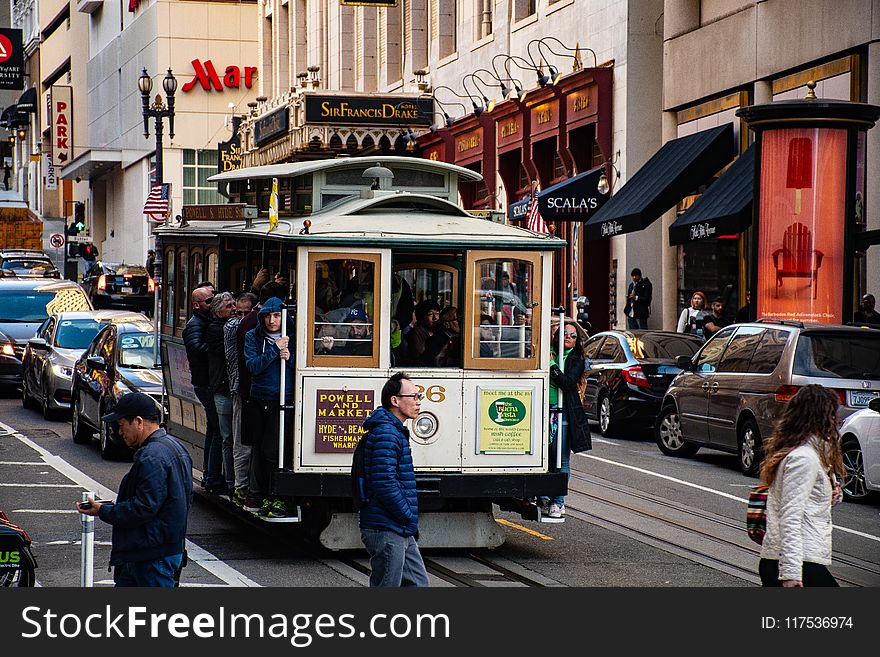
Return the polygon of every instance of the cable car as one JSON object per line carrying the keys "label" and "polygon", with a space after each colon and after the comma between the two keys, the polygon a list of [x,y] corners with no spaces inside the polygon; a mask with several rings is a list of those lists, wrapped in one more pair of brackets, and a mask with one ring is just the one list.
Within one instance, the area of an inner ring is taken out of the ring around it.
{"label": "cable car", "polygon": [[[202,280],[212,281],[217,291],[244,291],[262,266],[288,280],[286,307],[292,315],[291,351],[295,359],[294,401],[282,413],[280,469],[271,476],[271,494],[294,499],[294,520],[308,526],[330,550],[362,547],[349,484],[351,461],[364,419],[381,404],[380,389],[391,374],[405,369],[424,396],[420,415],[409,426],[419,495],[421,547],[497,547],[505,538],[493,515],[493,505],[537,521],[536,495],[565,494],[567,478],[549,467],[548,434],[549,341],[552,258],[565,241],[469,214],[458,203],[459,186],[480,183],[480,174],[451,164],[400,155],[311,161],[245,168],[212,176],[231,201],[228,205],[185,207],[182,220],[157,230],[157,252],[162,254],[161,341],[169,430],[188,444],[195,464],[202,464],[206,418],[192,388],[181,331],[191,313],[190,292]],[[449,321],[448,332],[439,324],[436,310]],[[426,318],[411,329],[415,309]],[[270,203],[278,212],[277,223],[269,220]],[[458,332],[449,316],[458,316]]]}

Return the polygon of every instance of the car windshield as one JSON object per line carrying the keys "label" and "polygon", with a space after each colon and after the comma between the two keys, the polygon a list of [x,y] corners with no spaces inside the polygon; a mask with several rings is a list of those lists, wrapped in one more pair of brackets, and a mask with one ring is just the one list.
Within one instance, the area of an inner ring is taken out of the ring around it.
{"label": "car windshield", "polygon": [[673,360],[680,355],[693,356],[704,343],[701,339],[680,334],[674,335],[660,335],[640,334],[628,339],[630,350],[637,359],[664,359]]}
{"label": "car windshield", "polygon": [[119,365],[123,367],[140,368],[149,368],[153,367],[153,356],[154,336],[152,333],[140,332],[123,333],[119,337]]}
{"label": "car windshield", "polygon": [[859,334],[837,333],[820,334],[814,333],[802,333],[799,337],[795,354],[793,373],[807,376],[831,378],[880,380],[880,333],[863,333]]}
{"label": "car windshield", "polygon": [[78,319],[76,320],[62,320],[59,325],[55,338],[55,346],[60,348],[71,349],[86,349],[101,327],[100,323],[93,319]]}
{"label": "car windshield", "polygon": [[55,268],[53,263],[51,261],[39,259],[19,259],[15,260],[7,260],[2,263],[2,268],[6,270],[51,270]]}
{"label": "car windshield", "polygon": [[51,313],[69,310],[90,310],[88,300],[79,288],[70,288],[57,291],[51,290],[5,290],[0,287],[0,322],[16,323],[43,322]]}
{"label": "car windshield", "polygon": [[147,270],[141,265],[132,265],[121,263],[106,263],[105,261],[104,266],[105,270],[108,275],[124,275],[147,276]]}

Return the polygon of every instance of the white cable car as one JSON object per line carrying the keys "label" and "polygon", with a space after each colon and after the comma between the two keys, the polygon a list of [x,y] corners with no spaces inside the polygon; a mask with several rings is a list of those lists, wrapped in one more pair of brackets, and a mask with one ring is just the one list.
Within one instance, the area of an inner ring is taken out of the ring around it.
{"label": "white cable car", "polygon": [[[262,265],[288,279],[289,308],[295,308],[295,400],[283,414],[281,464],[271,478],[271,495],[293,498],[297,519],[319,534],[321,543],[332,549],[361,548],[350,483],[351,454],[362,431],[361,423],[380,402],[380,389],[391,374],[405,369],[424,394],[420,416],[411,423],[411,444],[419,491],[420,543],[423,547],[498,547],[504,536],[493,516],[493,503],[533,520],[539,517],[531,496],[566,492],[566,476],[548,468],[548,382],[552,252],[565,246],[562,240],[473,216],[458,206],[458,182],[477,183],[482,177],[467,169],[435,161],[395,156],[290,163],[241,169],[209,178],[224,184],[232,204],[188,211],[194,218],[158,229],[162,261],[162,356],[169,411],[168,428],[190,446],[196,466],[202,463],[206,419],[193,391],[182,338],[192,288],[204,279],[214,283],[217,291],[244,291]],[[271,231],[268,216],[273,179],[277,179],[279,223]],[[445,331],[426,329],[439,310],[448,321]],[[415,308],[427,319],[407,332]],[[257,219],[237,219],[249,205]],[[458,314],[458,334],[449,314]]]}

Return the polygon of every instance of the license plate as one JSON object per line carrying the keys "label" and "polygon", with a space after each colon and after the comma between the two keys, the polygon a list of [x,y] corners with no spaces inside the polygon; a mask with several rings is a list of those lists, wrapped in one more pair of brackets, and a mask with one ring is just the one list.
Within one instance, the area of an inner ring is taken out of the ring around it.
{"label": "license plate", "polygon": [[121,287],[120,290],[122,294],[128,294],[132,293],[132,288],[130,287]]}
{"label": "license plate", "polygon": [[876,391],[856,391],[850,390],[848,393],[848,405],[852,407],[866,407],[871,400],[880,395],[880,392]]}

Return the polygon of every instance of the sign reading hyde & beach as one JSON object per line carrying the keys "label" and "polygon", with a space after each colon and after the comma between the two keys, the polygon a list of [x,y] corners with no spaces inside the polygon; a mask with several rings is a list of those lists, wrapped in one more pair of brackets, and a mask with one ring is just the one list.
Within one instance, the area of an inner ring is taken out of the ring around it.
{"label": "sign reading hyde & beach", "polygon": [[518,389],[490,389],[478,387],[478,406],[479,412],[477,424],[478,437],[477,442],[477,453],[507,453],[530,454],[532,450],[532,403],[534,390],[530,388]]}

